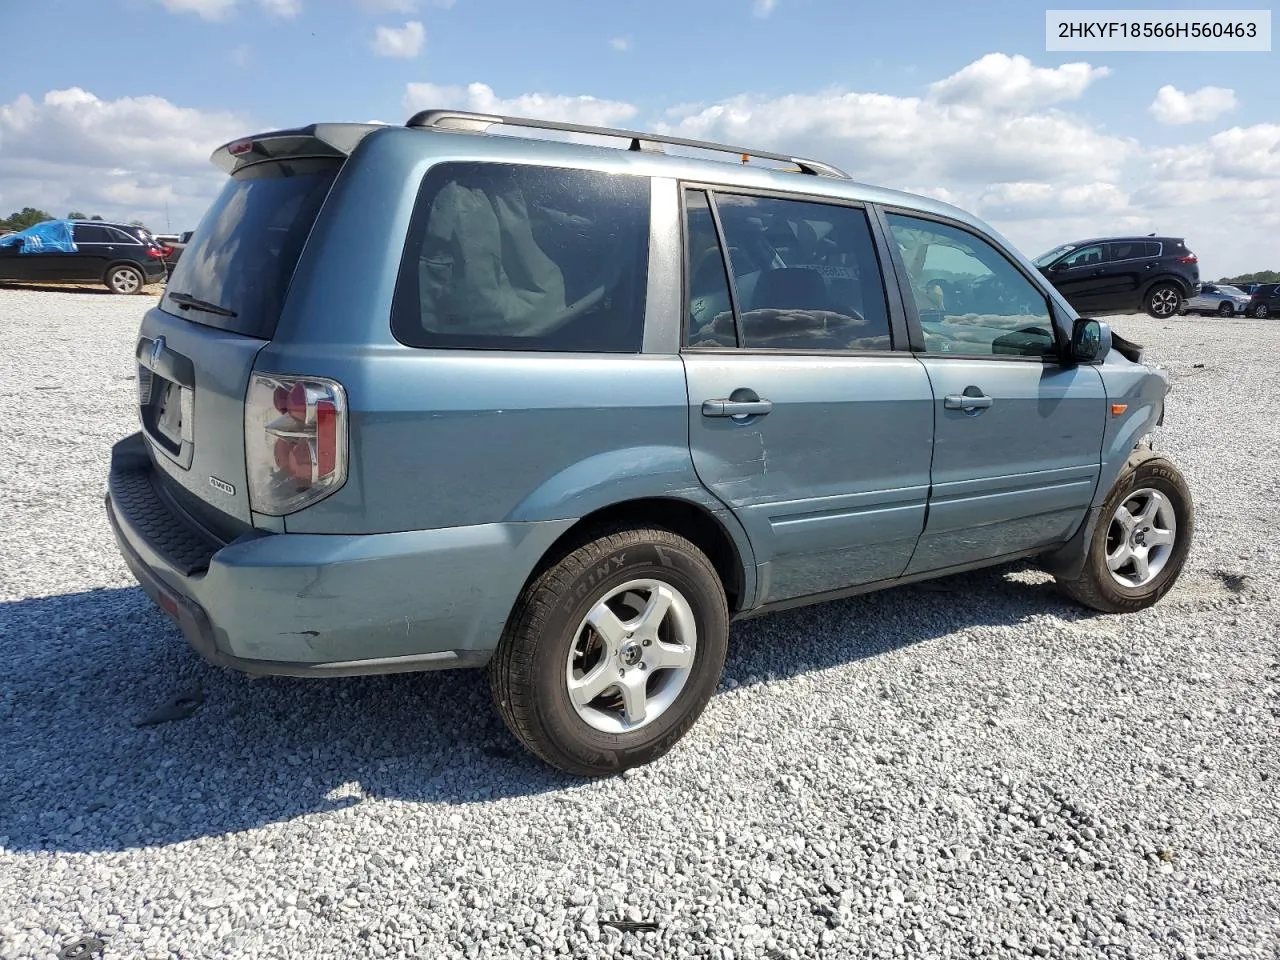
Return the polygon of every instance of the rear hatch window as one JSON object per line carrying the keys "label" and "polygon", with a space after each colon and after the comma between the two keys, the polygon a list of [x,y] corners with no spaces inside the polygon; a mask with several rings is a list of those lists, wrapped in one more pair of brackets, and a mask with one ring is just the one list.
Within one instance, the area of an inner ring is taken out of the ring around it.
{"label": "rear hatch window", "polygon": [[283,302],[302,249],[343,161],[339,157],[257,162],[234,173],[207,212],[173,270],[160,305],[163,311],[203,325],[265,340],[272,339]]}

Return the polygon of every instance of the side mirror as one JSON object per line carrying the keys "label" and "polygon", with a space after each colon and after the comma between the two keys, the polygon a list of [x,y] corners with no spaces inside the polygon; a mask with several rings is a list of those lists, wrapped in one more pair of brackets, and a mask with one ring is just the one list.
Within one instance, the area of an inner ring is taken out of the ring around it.
{"label": "side mirror", "polygon": [[1076,363],[1092,363],[1104,360],[1112,347],[1112,335],[1109,326],[1104,322],[1090,318],[1077,318],[1073,325],[1070,350],[1072,361]]}
{"label": "side mirror", "polygon": [[1057,273],[1066,269],[1066,265],[1064,261],[1059,261],[1050,266],[1049,270],[1053,273]]}

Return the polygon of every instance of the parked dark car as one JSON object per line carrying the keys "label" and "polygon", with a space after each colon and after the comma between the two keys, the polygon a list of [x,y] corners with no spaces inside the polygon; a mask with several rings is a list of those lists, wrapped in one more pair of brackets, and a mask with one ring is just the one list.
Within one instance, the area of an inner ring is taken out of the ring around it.
{"label": "parked dark car", "polygon": [[1177,314],[1186,299],[1198,290],[1200,282],[1198,259],[1181,238],[1147,236],[1139,237],[1096,238],[1061,245],[1035,259],[1033,263],[1080,314],[1088,316],[1146,311],[1151,317],[1168,318]]}
{"label": "parked dark car", "polygon": [[1246,316],[1262,319],[1280,315],[1280,284],[1272,283],[1258,285],[1244,311]]}
{"label": "parked dark car", "polygon": [[19,245],[0,246],[0,282],[13,281],[58,283],[71,282],[94,282],[103,284],[116,294],[137,294],[148,284],[165,281],[167,275],[164,247],[143,228],[124,223],[96,221],[73,221],[74,252],[52,251],[35,253],[22,251]]}

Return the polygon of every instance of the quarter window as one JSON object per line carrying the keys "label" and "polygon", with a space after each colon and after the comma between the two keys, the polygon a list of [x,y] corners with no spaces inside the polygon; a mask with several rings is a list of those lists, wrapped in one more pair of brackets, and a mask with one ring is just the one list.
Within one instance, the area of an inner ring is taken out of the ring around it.
{"label": "quarter window", "polygon": [[395,337],[410,346],[581,352],[639,352],[642,346],[648,250],[650,188],[648,178],[580,170],[492,163],[446,163],[433,168],[424,179],[410,227],[393,307],[392,326]]}
{"label": "quarter window", "polygon": [[[864,209],[811,201],[715,192],[712,197],[726,249],[722,251],[706,195],[696,190],[686,194],[689,277],[689,304],[686,343],[693,347],[740,345],[747,349],[816,350],[831,351],[891,349],[891,341],[884,283]],[[732,278],[734,298],[730,300],[725,272],[726,261]]]}
{"label": "quarter window", "polygon": [[926,352],[975,356],[1010,356],[1045,357],[1057,351],[1054,328],[1046,296],[991,243],[955,226],[889,213],[890,228],[903,259],[922,330]]}

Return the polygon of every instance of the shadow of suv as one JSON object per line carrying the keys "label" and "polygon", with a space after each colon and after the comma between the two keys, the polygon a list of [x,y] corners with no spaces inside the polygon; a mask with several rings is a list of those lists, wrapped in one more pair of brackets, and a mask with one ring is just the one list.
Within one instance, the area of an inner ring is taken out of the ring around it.
{"label": "shadow of suv", "polygon": [[[315,677],[485,666],[496,709],[517,738],[551,765],[589,776],[646,763],[668,751],[694,723],[720,680],[732,620],[1033,556],[1069,595],[1090,608],[1121,614],[1154,605],[1175,583],[1193,538],[1192,499],[1177,468],[1144,441],[1162,421],[1168,380],[1100,320],[1079,318],[1026,259],[971,214],[938,201],[857,183],[825,162],[653,134],[430,109],[399,126],[330,123],[260,134],[219,147],[213,158],[229,175],[139,332],[139,430],[113,448],[106,506],[122,555],[147,592],[208,660],[249,673]],[[627,149],[486,133],[491,126],[584,133],[621,141]],[[715,153],[731,162],[666,154],[671,147]]]}
{"label": "shadow of suv", "polygon": [[1123,314],[1144,311],[1152,317],[1163,319],[1177,315],[1186,300],[1198,291],[1200,282],[1198,259],[1186,246],[1182,238],[1146,236],[1093,239],[1064,244],[1034,259],[1033,263],[1077,311],[1083,315]]}

